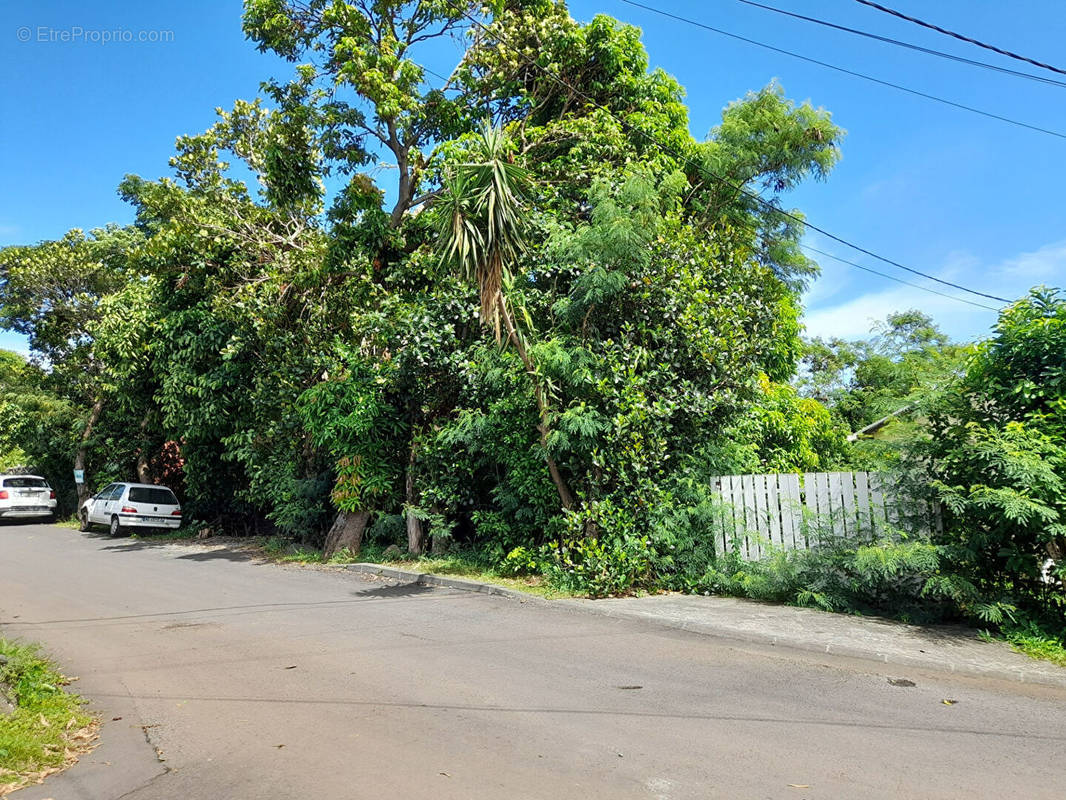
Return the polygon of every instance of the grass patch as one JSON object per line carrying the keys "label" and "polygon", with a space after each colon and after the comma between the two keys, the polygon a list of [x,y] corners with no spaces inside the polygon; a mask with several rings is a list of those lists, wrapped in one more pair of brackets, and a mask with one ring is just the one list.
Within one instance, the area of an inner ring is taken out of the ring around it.
{"label": "grass patch", "polygon": [[549,586],[541,575],[517,576],[503,576],[475,555],[459,551],[442,555],[430,555],[416,558],[407,553],[371,545],[364,548],[357,556],[344,549],[326,560],[320,550],[297,544],[281,537],[269,537],[256,542],[266,557],[278,563],[343,565],[353,563],[375,563],[415,572],[462,578],[492,584],[543,597],[565,597],[574,595]]}
{"label": "grass patch", "polygon": [[0,638],[0,662],[0,682],[16,707],[11,714],[0,713],[0,787],[0,796],[23,786],[40,782],[47,775],[73,764],[78,754],[91,749],[96,737],[96,721],[84,711],[82,698],[63,690],[68,680],[51,663],[41,656],[37,647]]}
{"label": "grass patch", "polygon": [[1061,640],[1051,636],[1037,633],[1008,632],[1005,637],[1014,650],[1035,659],[1048,661],[1061,667],[1066,667],[1066,644]]}
{"label": "grass patch", "polygon": [[542,575],[516,576],[502,576],[490,568],[464,558],[460,555],[430,556],[419,558],[413,558],[406,553],[399,558],[374,560],[367,557],[361,557],[355,560],[367,563],[377,563],[415,572],[463,578],[479,582],[492,584],[538,596],[549,598],[568,597],[575,594],[550,586]]}

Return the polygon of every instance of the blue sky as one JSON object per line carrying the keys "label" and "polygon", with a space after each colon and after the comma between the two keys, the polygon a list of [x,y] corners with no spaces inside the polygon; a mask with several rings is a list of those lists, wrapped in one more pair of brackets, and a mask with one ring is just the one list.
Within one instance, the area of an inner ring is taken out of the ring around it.
{"label": "blue sky", "polygon": [[[687,89],[693,135],[703,138],[717,121],[723,105],[777,78],[790,97],[826,108],[847,132],[843,160],[826,183],[805,184],[787,199],[819,226],[896,261],[988,293],[1014,298],[1038,283],[1066,284],[1066,216],[1061,190],[1066,181],[1066,140],[1011,126],[917,98],[672,21],[615,0],[574,0],[569,7],[578,20],[604,12],[642,27],[651,62],[675,75]],[[130,221],[131,212],[114,191],[126,172],[152,178],[165,175],[176,135],[202,131],[214,121],[214,108],[254,96],[261,79],[289,76],[289,66],[257,51],[241,34],[239,0],[116,2],[40,2],[0,7],[0,176],[0,246],[58,237],[67,229]],[[1012,78],[812,26],[730,0],[644,0],[649,4],[738,34],[972,106],[1066,133],[1066,89]],[[864,335],[871,319],[912,306],[929,312],[957,339],[980,338],[994,321],[995,314],[897,284],[822,258],[823,273],[807,293],[805,321],[811,334],[850,336]],[[1066,12],[1061,0],[1033,0],[1009,5],[991,0],[891,0],[896,8],[1062,67]],[[764,0],[768,4],[1009,67],[1026,67],[865,8],[852,0]],[[881,270],[926,283],[814,234],[807,244]],[[123,31],[163,41],[86,41]],[[11,334],[0,334],[0,346],[24,349],[24,342]],[[433,68],[446,73],[450,67],[445,47]]]}

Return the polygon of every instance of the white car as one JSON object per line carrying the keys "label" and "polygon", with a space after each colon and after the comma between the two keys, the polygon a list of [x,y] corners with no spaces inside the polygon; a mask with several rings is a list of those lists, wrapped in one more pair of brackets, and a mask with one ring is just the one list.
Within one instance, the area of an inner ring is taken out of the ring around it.
{"label": "white car", "polygon": [[171,490],[163,486],[133,483],[114,483],[107,486],[93,497],[85,501],[79,510],[80,531],[88,531],[94,524],[106,526],[111,536],[118,536],[125,530],[133,528],[148,529],[175,529],[180,527],[182,520],[180,504]]}
{"label": "white car", "polygon": [[34,517],[53,518],[56,506],[56,495],[44,478],[33,475],[0,475],[0,518],[30,518]]}

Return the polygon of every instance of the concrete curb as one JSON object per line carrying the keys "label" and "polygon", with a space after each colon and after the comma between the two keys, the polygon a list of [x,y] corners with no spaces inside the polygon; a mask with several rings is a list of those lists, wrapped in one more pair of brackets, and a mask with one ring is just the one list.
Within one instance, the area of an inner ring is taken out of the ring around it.
{"label": "concrete curb", "polygon": [[745,643],[771,646],[869,661],[909,668],[933,670],[957,675],[1061,688],[1066,688],[1066,669],[1044,668],[1035,660],[1030,670],[1004,668],[936,658],[883,652],[874,649],[822,642],[806,638],[782,636],[733,629],[700,622],[675,620],[646,614],[621,611],[604,606],[596,607],[595,601],[562,599],[550,600],[500,586],[470,580],[409,571],[370,563],[358,563],[344,566],[347,570],[357,573],[423,585],[467,591],[496,596],[615,619],[644,623],[653,627],[672,629]]}
{"label": "concrete curb", "polygon": [[356,573],[405,581],[419,585],[448,588],[516,599],[526,602],[531,600],[549,603],[550,601],[519,591],[495,585],[463,579],[440,576],[430,573],[419,573],[371,563],[344,564],[345,569]]}

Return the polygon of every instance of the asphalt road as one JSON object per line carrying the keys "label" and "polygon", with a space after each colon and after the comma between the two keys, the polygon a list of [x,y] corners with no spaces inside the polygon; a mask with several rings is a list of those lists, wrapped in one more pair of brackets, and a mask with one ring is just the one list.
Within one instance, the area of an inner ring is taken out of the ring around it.
{"label": "asphalt road", "polygon": [[[0,526],[0,634],[41,641],[62,663],[105,720],[101,745],[73,769],[13,798],[68,800],[236,800],[270,798],[656,798],[1063,798],[1066,790],[1066,691],[977,680],[755,647],[575,611],[477,594],[366,582],[345,573],[257,564],[229,551],[119,540],[47,526]],[[888,677],[912,679],[914,687],[892,685]]]}

